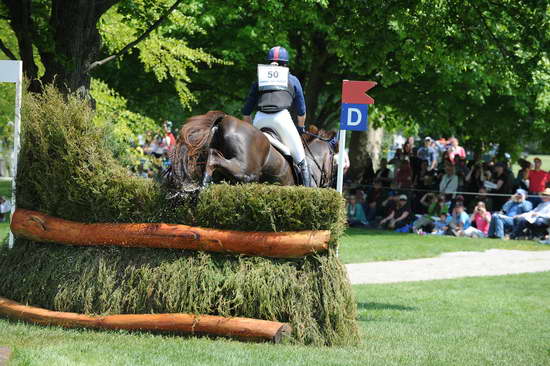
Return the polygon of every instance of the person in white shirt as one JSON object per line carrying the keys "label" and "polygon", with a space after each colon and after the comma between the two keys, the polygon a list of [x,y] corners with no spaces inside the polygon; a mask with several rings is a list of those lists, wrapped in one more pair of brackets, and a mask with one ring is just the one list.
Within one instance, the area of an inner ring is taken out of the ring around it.
{"label": "person in white shirt", "polygon": [[459,178],[455,173],[455,169],[453,165],[445,163],[445,175],[441,178],[440,187],[440,193],[453,194],[457,191],[459,183]]}
{"label": "person in white shirt", "polygon": [[512,239],[516,239],[523,235],[523,230],[530,226],[535,227],[548,227],[550,224],[550,188],[546,188],[540,195],[542,202],[536,208],[532,210],[517,216],[514,218],[514,222],[513,231],[510,237]]}

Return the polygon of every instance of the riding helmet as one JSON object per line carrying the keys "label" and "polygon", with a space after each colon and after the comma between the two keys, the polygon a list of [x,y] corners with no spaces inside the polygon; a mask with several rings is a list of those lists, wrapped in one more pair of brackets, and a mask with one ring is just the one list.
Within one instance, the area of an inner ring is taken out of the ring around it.
{"label": "riding helmet", "polygon": [[289,54],[287,50],[283,47],[279,46],[277,46],[270,49],[267,56],[267,60],[270,62],[277,62],[288,63],[289,59]]}

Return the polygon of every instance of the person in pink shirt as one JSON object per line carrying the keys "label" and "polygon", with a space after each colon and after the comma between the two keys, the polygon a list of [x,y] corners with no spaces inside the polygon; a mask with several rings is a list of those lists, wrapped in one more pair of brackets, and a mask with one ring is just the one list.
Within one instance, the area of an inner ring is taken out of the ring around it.
{"label": "person in pink shirt", "polygon": [[468,237],[475,237],[482,238],[487,237],[490,224],[491,220],[491,214],[486,209],[485,202],[479,201],[474,209],[474,213],[472,214],[470,219],[472,223],[475,223],[475,228],[473,225],[462,231],[462,235]]}
{"label": "person in pink shirt", "polygon": [[459,147],[459,142],[457,138],[453,137],[449,139],[450,145],[447,150],[448,152],[449,160],[454,164],[455,160],[455,156],[457,155],[464,159],[466,158],[466,153],[464,148],[460,146]]}
{"label": "person in pink shirt", "polygon": [[542,163],[541,159],[538,157],[534,159],[534,169],[529,170],[529,192],[532,194],[537,194],[545,190],[546,185],[549,181],[549,173],[541,169]]}

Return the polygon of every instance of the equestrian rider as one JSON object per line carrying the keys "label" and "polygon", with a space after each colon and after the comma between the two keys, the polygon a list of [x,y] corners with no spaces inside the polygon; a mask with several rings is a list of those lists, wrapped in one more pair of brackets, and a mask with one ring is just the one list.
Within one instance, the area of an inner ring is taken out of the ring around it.
{"label": "equestrian rider", "polygon": [[[242,111],[244,121],[251,123],[250,116],[254,109],[258,110],[255,116],[253,124],[257,129],[268,128],[274,130],[285,145],[289,147],[292,157],[298,166],[305,186],[311,187],[311,177],[307,162],[305,153],[300,134],[305,133],[306,108],[302,87],[299,80],[293,75],[288,72],[287,66],[289,59],[288,51],[284,47],[276,46],[269,51],[267,58],[271,65],[258,65],[258,81],[254,82]],[[288,110],[293,106],[296,107],[298,124],[296,127]]]}

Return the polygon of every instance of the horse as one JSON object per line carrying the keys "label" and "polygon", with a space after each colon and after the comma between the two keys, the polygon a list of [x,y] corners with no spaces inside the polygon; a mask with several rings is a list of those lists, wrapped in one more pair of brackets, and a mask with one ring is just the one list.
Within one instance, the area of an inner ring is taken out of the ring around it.
{"label": "horse", "polygon": [[[188,119],[182,127],[170,157],[171,163],[167,176],[169,186],[187,192],[193,192],[214,182],[227,181],[234,183],[266,182],[284,185],[296,185],[300,183],[290,157],[285,156],[273,146],[263,132],[246,122],[220,111],[211,111],[203,115],[194,116]],[[309,136],[304,139],[306,155],[315,187],[328,187],[332,185],[333,175],[333,151],[328,142],[319,136]]]}

